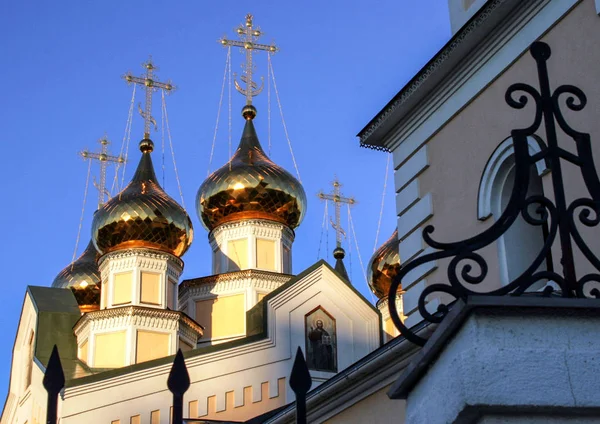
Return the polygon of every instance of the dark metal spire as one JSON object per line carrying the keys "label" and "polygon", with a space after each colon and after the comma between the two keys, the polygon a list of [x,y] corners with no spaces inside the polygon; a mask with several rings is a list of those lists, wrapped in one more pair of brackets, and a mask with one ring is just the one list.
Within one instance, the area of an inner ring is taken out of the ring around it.
{"label": "dark metal spire", "polygon": [[350,279],[346,270],[343,260],[345,256],[345,252],[343,248],[337,246],[334,250],[333,255],[336,260],[334,268],[342,277],[348,281],[350,281]]}

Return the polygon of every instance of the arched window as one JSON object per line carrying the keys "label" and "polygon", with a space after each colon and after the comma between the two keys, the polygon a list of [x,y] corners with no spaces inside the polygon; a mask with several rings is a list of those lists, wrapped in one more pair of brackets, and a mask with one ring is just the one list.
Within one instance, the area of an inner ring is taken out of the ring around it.
{"label": "arched window", "polygon": [[[492,216],[496,218],[500,216],[507,206],[514,186],[515,172],[515,164],[514,151],[511,137],[501,143],[494,152],[486,165],[479,188],[478,211],[479,220],[485,220]],[[520,214],[507,232],[498,241],[498,249],[500,278],[501,284],[507,284],[516,278],[531,264],[542,248],[545,239],[547,228],[543,226],[534,226],[527,223]],[[548,171],[545,161],[538,161],[535,166],[530,168],[530,181],[527,195],[543,194],[542,175]],[[529,153],[533,155],[543,148],[542,141],[536,137],[528,137]],[[547,269],[552,266],[550,256],[541,267]]]}

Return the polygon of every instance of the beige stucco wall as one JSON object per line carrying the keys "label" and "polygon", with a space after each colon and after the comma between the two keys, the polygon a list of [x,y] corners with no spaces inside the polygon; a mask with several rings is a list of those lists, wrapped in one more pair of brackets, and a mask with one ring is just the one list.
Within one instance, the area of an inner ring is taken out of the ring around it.
{"label": "beige stucco wall", "polygon": [[196,321],[205,327],[204,334],[202,340],[207,340],[223,338],[243,335],[245,332],[245,294],[235,294],[231,295],[219,296],[211,299],[196,301]]}
{"label": "beige stucco wall", "polygon": [[376,392],[347,408],[337,415],[326,421],[326,423],[331,424],[342,423],[346,424],[359,423],[381,424],[396,423],[403,423],[405,419],[405,400],[390,400],[386,394],[389,389],[389,385]]}
{"label": "beige stucco wall", "polygon": [[286,378],[281,378],[277,380],[278,390],[278,395],[273,397],[269,397],[269,382],[263,382],[260,388],[261,392],[259,401],[253,402],[253,390],[252,386],[245,387],[242,395],[242,399],[239,406],[235,406],[235,395],[234,391],[225,392],[225,410],[218,411],[216,396],[212,396],[207,399],[207,414],[200,416],[198,414],[198,400],[188,402],[188,415],[193,418],[197,417],[209,420],[219,420],[244,421],[260,415],[277,408],[286,404],[285,396],[286,382]]}
{"label": "beige stucco wall", "polygon": [[113,289],[113,297],[112,301],[113,305],[117,305],[129,303],[132,301],[132,295],[133,273],[131,271],[115,274],[114,278]]}
{"label": "beige stucco wall", "polygon": [[116,368],[124,366],[126,362],[126,331],[118,331],[120,332],[115,332],[99,334],[95,336],[95,348],[94,353],[93,366],[99,368]]}
{"label": "beige stucco wall", "polygon": [[[428,140],[427,147],[429,167],[419,178],[420,197],[432,194],[433,216],[427,223],[435,226],[434,239],[441,241],[458,241],[477,234],[488,228],[494,221],[493,217],[482,222],[477,220],[477,202],[479,185],[486,162],[499,144],[509,136],[512,129],[527,127],[533,121],[534,111],[531,100],[524,110],[511,109],[503,99],[507,88],[513,83],[522,82],[538,87],[538,81],[535,61],[526,51],[503,73]],[[600,85],[597,80],[597,69],[600,62],[600,52],[597,47],[600,40],[600,19],[597,14],[593,0],[584,0],[576,6],[541,38],[550,45],[552,52],[548,65],[552,90],[562,84],[571,84],[579,87],[587,94],[588,103],[582,112],[572,112],[563,107],[564,116],[573,128],[591,134],[596,165],[600,163],[600,145],[593,140],[600,140]],[[588,194],[575,167],[563,163],[563,172],[569,201]],[[500,285],[496,244],[480,251],[489,264],[488,287]],[[427,284],[447,281],[446,273],[448,261],[440,261],[438,269],[427,278]],[[559,132],[559,143],[566,149],[574,153],[574,142]],[[600,238],[591,236],[586,240],[595,252],[600,250]],[[583,261],[578,261],[579,276],[590,270],[589,265]],[[544,178],[544,189],[547,195],[551,177],[547,174]],[[560,272],[558,257],[555,252],[554,259],[555,268]],[[545,139],[543,127],[537,134]]]}
{"label": "beige stucco wall", "polygon": [[136,363],[139,363],[166,356],[168,356],[170,352],[169,346],[171,334],[167,333],[161,333],[150,331],[146,331],[138,330],[137,333],[136,358]]}
{"label": "beige stucco wall", "polygon": [[149,304],[158,305],[160,302],[160,294],[161,288],[160,279],[161,275],[157,273],[145,272],[141,272],[140,302]]}

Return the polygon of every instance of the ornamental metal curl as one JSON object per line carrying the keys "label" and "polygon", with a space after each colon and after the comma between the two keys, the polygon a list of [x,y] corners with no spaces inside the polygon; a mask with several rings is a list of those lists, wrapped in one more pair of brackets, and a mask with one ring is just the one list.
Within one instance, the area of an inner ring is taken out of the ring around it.
{"label": "ornamental metal curl", "polygon": [[[518,83],[512,85],[506,90],[505,101],[512,108],[523,109],[531,100],[535,106],[535,114],[531,125],[511,132],[514,151],[515,177],[513,188],[506,208],[491,227],[476,236],[450,244],[433,239],[434,227],[428,224],[422,234],[425,243],[436,250],[406,263],[392,283],[389,292],[389,305],[391,318],[402,335],[415,344],[424,345],[427,340],[413,332],[402,323],[396,307],[396,296],[403,279],[409,272],[424,264],[445,258],[450,259],[447,269],[448,282],[429,285],[421,293],[418,302],[418,310],[424,319],[432,323],[441,323],[455,301],[473,295],[501,296],[506,295],[520,296],[542,281],[554,282],[536,293],[545,296],[553,295],[562,297],[600,298],[600,260],[585,242],[577,227],[578,223],[586,227],[597,227],[600,223],[600,181],[594,165],[589,134],[577,131],[568,124],[561,109],[562,104],[572,111],[579,112],[586,106],[587,98],[581,89],[571,85],[561,85],[552,92],[550,87],[547,66],[552,51],[546,43],[534,41],[529,50],[536,62],[539,81],[539,90],[528,84]],[[530,225],[547,228],[543,245],[529,266],[516,278],[502,287],[485,292],[478,289],[488,276],[488,266],[484,258],[478,251],[496,241],[508,231],[519,215]],[[562,159],[578,167],[590,196],[567,203],[561,164]],[[540,160],[545,160],[549,168],[553,192],[553,200],[544,195],[527,195],[530,182],[530,167]],[[573,241],[581,253],[597,271],[578,278],[575,269]],[[539,130],[543,123],[547,145],[538,153],[530,154],[527,139]],[[560,243],[560,273],[554,269],[538,270],[548,256],[555,242]],[[556,125],[575,142],[576,154],[569,152],[558,145]],[[434,294],[440,295],[440,304],[434,313],[426,309],[427,297]],[[451,301],[443,301],[450,296]]]}

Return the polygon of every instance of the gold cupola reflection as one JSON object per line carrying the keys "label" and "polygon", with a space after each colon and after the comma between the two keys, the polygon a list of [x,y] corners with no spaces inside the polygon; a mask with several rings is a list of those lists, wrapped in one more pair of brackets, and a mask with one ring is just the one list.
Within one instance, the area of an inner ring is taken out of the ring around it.
{"label": "gold cupola reflection", "polygon": [[52,284],[52,288],[63,288],[72,290],[82,312],[86,312],[99,309],[100,305],[100,283],[101,279],[97,261],[99,255],[91,240],[88,245],[80,257],[66,267],[57,275]]}
{"label": "gold cupola reflection", "polygon": [[196,209],[201,222],[210,231],[223,223],[255,218],[276,221],[294,229],[302,222],[306,209],[306,195],[302,186],[292,175],[269,159],[262,149],[252,121],[256,115],[256,109],[251,105],[245,105],[242,114],[246,120],[239,146],[229,162],[211,174],[199,188],[196,199]]}
{"label": "gold cupola reflection", "polygon": [[[393,278],[397,275],[401,267],[401,262],[399,252],[399,246],[397,228],[392,235],[383,245],[379,247],[370,260],[367,269],[367,279],[369,286],[374,294],[380,299],[387,297],[390,289]],[[400,286],[398,290],[400,293],[402,289]]]}
{"label": "gold cupola reflection", "polygon": [[131,248],[142,248],[155,249],[181,257],[190,247],[193,237],[193,229],[191,221],[187,213],[176,201],[169,197],[158,183],[154,170],[151,158],[154,143],[149,139],[145,138],[139,143],[142,156],[133,178],[123,191],[112,198],[97,211],[94,217],[92,228],[92,237],[96,248],[100,254]]}

